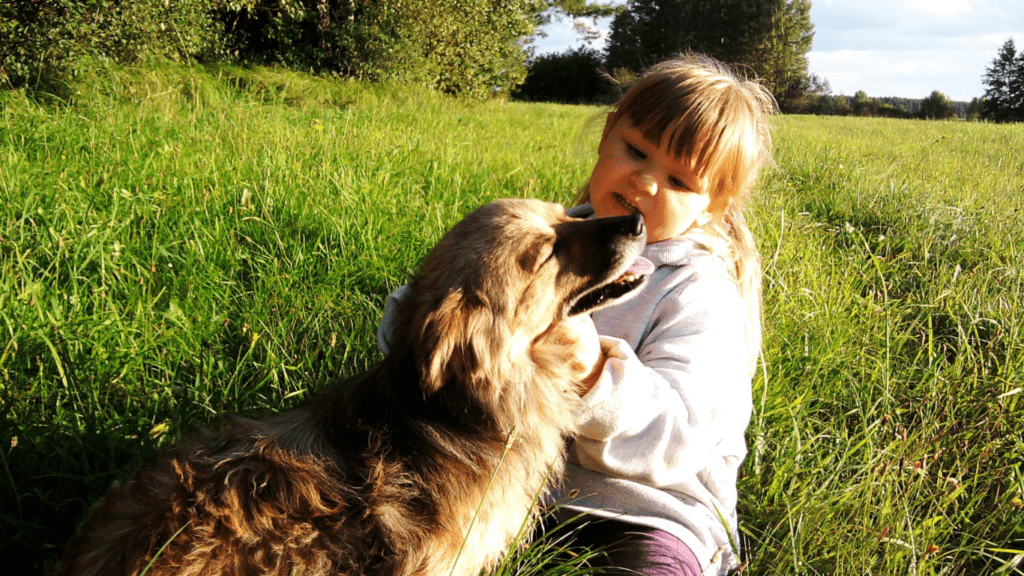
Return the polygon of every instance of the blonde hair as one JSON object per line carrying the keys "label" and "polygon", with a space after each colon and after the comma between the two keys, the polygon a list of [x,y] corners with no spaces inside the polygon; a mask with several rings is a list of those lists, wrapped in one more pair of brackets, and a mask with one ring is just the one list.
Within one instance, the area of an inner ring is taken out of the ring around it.
{"label": "blonde hair", "polygon": [[[685,232],[734,266],[735,279],[748,309],[748,349],[753,365],[760,349],[761,335],[761,276],[760,259],[755,242],[743,216],[743,208],[763,165],[771,162],[771,139],[768,118],[777,108],[768,90],[755,81],[739,79],[725,64],[701,55],[688,54],[658,64],[644,72],[609,112],[608,128],[620,117],[627,117],[648,141],[664,146],[678,158],[686,159],[710,198],[710,220]],[[581,203],[589,201],[588,187],[584,187],[577,200]]]}

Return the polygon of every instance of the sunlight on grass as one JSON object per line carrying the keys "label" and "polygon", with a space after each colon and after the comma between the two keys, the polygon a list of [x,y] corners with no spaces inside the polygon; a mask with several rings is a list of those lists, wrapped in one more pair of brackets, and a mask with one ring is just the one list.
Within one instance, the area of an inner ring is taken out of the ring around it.
{"label": "sunlight on grass", "polygon": [[1006,395],[1019,380],[1024,359],[1020,330],[1022,308],[1019,195],[1024,186],[1019,155],[1023,136],[1005,126],[794,117],[778,119],[778,169],[769,176],[755,206],[766,264],[765,303],[767,378],[754,383],[760,404],[751,427],[752,450],[740,488],[755,573],[1019,573],[1024,524],[1010,501],[1021,490],[1023,445],[1012,431],[1021,427],[1018,394]]}

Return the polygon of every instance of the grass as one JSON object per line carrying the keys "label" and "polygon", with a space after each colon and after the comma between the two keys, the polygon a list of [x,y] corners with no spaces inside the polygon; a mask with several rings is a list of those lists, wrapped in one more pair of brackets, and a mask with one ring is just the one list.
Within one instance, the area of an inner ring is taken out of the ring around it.
{"label": "grass", "polygon": [[778,168],[766,181],[757,203],[755,220],[765,256],[766,369],[755,385],[756,414],[749,430],[751,450],[739,488],[755,573],[830,574],[1024,574],[1024,446],[1021,402],[1024,361],[1020,194],[1024,191],[1023,132],[1016,126],[853,119],[790,117],[778,121]]}
{"label": "grass", "polygon": [[[373,336],[386,293],[404,281],[439,236],[467,211],[495,197],[535,197],[567,202],[591,169],[599,125],[580,133],[597,108],[501,102],[469,103],[413,89],[331,81],[274,69],[201,68],[155,65],[139,70],[107,69],[81,81],[71,102],[0,92],[0,521],[0,556],[33,558],[36,572],[57,554],[76,524],[105,488],[184,433],[229,411],[259,413],[293,406],[314,391],[379,360]],[[777,167],[767,172],[749,210],[765,260],[765,340],[763,368],[754,382],[755,414],[748,432],[750,452],[738,487],[748,574],[1024,574],[1024,321],[1022,194],[1024,190],[1024,132],[1017,126],[840,118],[781,117],[776,120]]]}

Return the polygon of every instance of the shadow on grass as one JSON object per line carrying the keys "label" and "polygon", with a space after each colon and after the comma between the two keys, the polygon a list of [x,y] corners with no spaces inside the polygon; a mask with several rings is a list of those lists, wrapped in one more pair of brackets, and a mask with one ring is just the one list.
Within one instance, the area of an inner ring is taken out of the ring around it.
{"label": "shadow on grass", "polygon": [[5,419],[0,425],[5,437],[17,440],[3,446],[4,481],[0,483],[0,557],[28,568],[28,574],[44,574],[46,566],[56,561],[68,539],[93,503],[104,494],[114,481],[128,477],[133,470],[154,457],[157,451],[155,443],[125,436],[123,431],[107,430],[76,434],[64,428],[41,425],[26,430]]}
{"label": "shadow on grass", "polygon": [[[281,367],[269,366],[268,352],[236,327],[226,327],[203,341],[202,351],[190,359],[180,359],[171,368],[167,363],[175,360],[147,361],[136,367],[135,376],[149,383],[144,391],[105,387],[89,391],[98,375],[67,372],[72,390],[103,406],[102,411],[82,410],[73,416],[56,414],[52,405],[16,406],[17,414],[35,413],[29,418],[12,419],[12,402],[0,409],[0,558],[17,560],[19,565],[29,567],[28,574],[43,574],[47,565],[55,562],[75,528],[115,481],[128,479],[137,468],[153,460],[160,449],[182,436],[222,421],[230,412],[251,416],[281,412],[340,379],[342,374],[354,374],[367,362],[365,349],[351,350],[343,340],[332,349],[313,333],[306,341],[291,341],[297,362],[288,382],[279,382]],[[24,374],[11,388],[31,388],[36,381],[58,379],[51,366],[44,364],[47,373]],[[67,353],[62,342],[58,344],[67,367],[78,365],[83,360]],[[25,341],[20,350],[29,351],[33,348]],[[51,393],[46,404],[57,401]]]}

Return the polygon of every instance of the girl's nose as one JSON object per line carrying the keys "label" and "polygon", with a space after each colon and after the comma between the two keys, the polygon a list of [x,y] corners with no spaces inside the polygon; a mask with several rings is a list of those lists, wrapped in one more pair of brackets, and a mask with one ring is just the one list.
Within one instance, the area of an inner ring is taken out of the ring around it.
{"label": "girl's nose", "polygon": [[658,190],[657,180],[649,174],[640,174],[633,177],[638,190],[652,195],[656,194]]}

